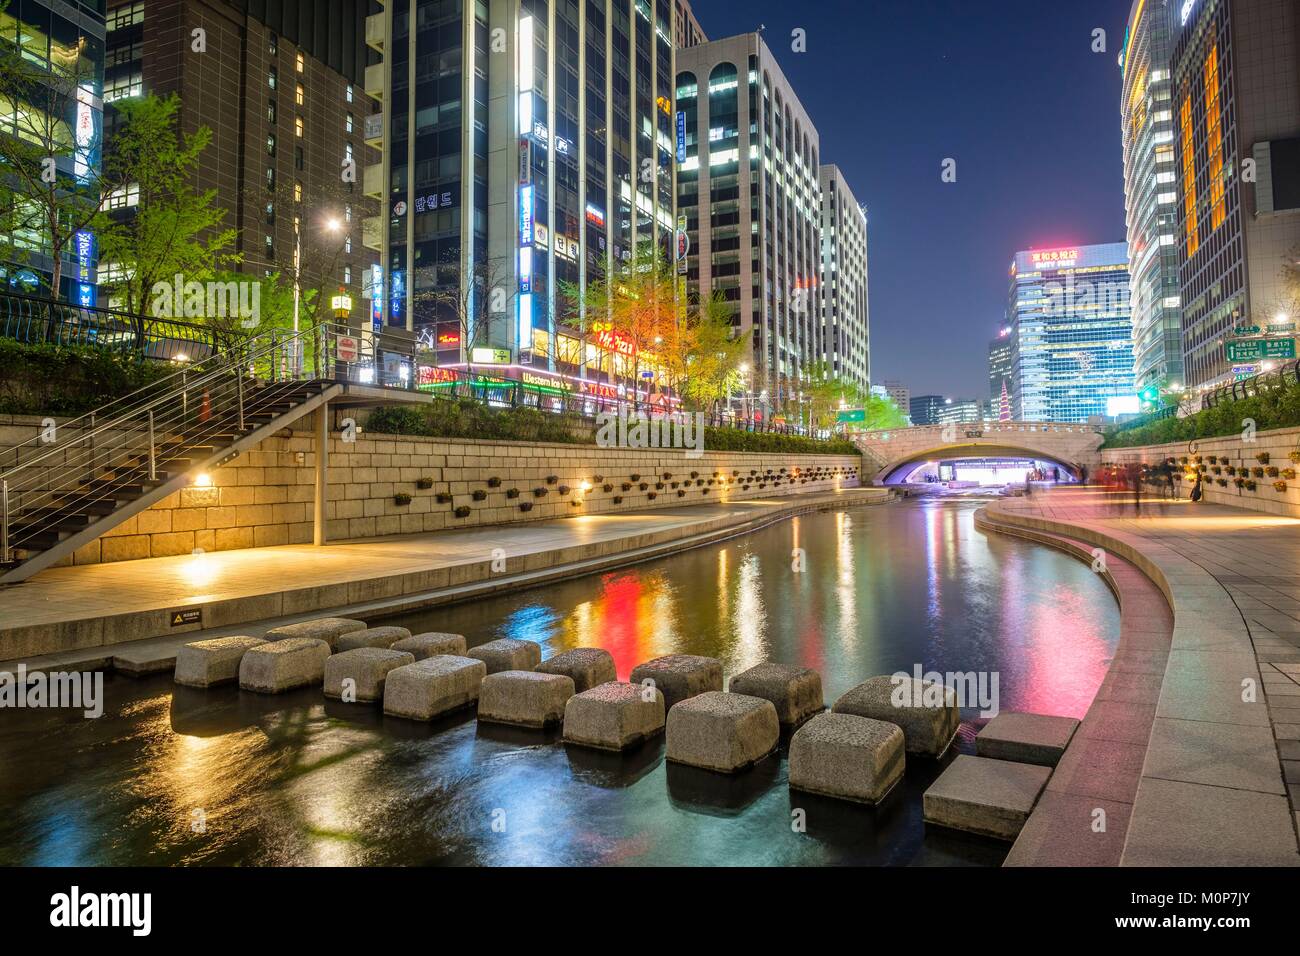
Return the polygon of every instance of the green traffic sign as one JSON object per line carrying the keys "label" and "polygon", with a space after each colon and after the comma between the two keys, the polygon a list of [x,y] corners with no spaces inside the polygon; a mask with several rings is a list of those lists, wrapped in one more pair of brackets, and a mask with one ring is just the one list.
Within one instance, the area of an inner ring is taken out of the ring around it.
{"label": "green traffic sign", "polygon": [[1229,340],[1226,344],[1227,359],[1234,362],[1267,359],[1294,359],[1296,355],[1295,338],[1284,338]]}
{"label": "green traffic sign", "polygon": [[866,419],[866,409],[843,409],[838,412],[837,417],[837,423],[841,424],[852,423],[865,423]]}

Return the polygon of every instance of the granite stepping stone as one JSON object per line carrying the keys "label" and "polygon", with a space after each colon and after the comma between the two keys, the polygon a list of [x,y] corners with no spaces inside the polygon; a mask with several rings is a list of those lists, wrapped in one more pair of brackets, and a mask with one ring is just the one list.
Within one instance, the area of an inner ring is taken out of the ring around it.
{"label": "granite stepping stone", "polygon": [[833,712],[875,719],[898,725],[903,731],[907,752],[939,757],[945,754],[956,735],[960,721],[955,691],[940,684],[903,676],[884,675],[872,678],[854,687],[839,698],[832,707]]}
{"label": "granite stepping stone", "polygon": [[266,632],[267,639],[271,641],[287,638],[310,638],[323,640],[330,646],[331,650],[335,649],[339,637],[347,633],[366,629],[366,623],[360,620],[334,617],[306,621],[272,628]]}
{"label": "granite stepping stone", "polygon": [[926,822],[1007,841],[1014,840],[1024,826],[1051,774],[1047,767],[977,756],[960,753],[923,795],[923,817]]}
{"label": "granite stepping stone", "polygon": [[186,644],[177,651],[175,663],[174,681],[181,685],[200,688],[205,688],[238,681],[240,662],[248,649],[267,643],[261,638],[246,636],[230,636]]}
{"label": "granite stepping stone", "polygon": [[351,702],[375,702],[383,699],[386,676],[395,668],[413,663],[415,659],[411,653],[376,647],[362,647],[332,655],[325,663],[323,675],[324,696],[335,699],[344,699],[346,687],[344,681],[351,679]]}
{"label": "granite stepping stone", "polygon": [[330,645],[323,640],[312,638],[287,638],[249,648],[240,662],[239,675],[240,688],[263,693],[280,693],[303,686],[321,685],[323,678],[324,663],[330,656]]}
{"label": "granite stepping stone", "polygon": [[520,670],[509,670],[490,674],[482,680],[478,702],[478,719],[485,722],[500,723],[532,728],[541,728],[563,721],[567,701],[574,695],[574,681],[567,676]]}
{"label": "granite stepping stone", "polygon": [[574,682],[576,692],[581,693],[601,684],[617,679],[614,660],[608,651],[598,648],[576,648],[547,659],[534,669],[541,673],[560,674],[570,677]]}
{"label": "granite stepping stone", "polygon": [[789,786],[794,789],[850,801],[874,805],[882,801],[903,777],[905,765],[904,733],[896,724],[847,714],[824,713],[812,717],[792,736],[789,755]]}
{"label": "granite stepping stone", "polygon": [[473,648],[467,652],[467,656],[483,661],[487,667],[488,674],[512,670],[533,670],[541,661],[541,647],[536,642],[513,639],[498,639]]}
{"label": "granite stepping stone", "polygon": [[729,692],[758,697],[771,701],[776,709],[780,723],[786,726],[797,726],[815,714],[825,709],[820,675],[811,669],[768,662],[759,664],[731,678],[728,687]]}
{"label": "granite stepping stone", "polygon": [[664,694],[666,706],[670,710],[678,703],[709,691],[721,692],[723,688],[721,662],[715,658],[682,654],[675,654],[657,658],[638,665],[630,675],[631,683],[642,684],[649,679]]}
{"label": "granite stepping stone", "polygon": [[775,708],[770,701],[755,697],[718,691],[706,691],[669,708],[666,721],[666,757],[670,761],[724,773],[735,773],[752,765],[774,751],[779,740],[780,728]]}
{"label": "granite stepping stone", "polygon": [[656,688],[648,688],[638,684],[608,681],[570,697],[565,706],[563,741],[568,744],[614,751],[625,750],[663,732],[665,724],[665,704],[662,692]]}
{"label": "granite stepping stone", "polygon": [[1080,723],[1076,718],[1018,713],[1002,713],[992,719],[976,736],[976,751],[979,756],[1051,767],[1057,765]]}
{"label": "granite stepping stone", "polygon": [[390,648],[395,642],[412,637],[410,631],[406,627],[392,626],[383,626],[344,633],[338,639],[335,646],[336,651],[343,652],[365,647]]}
{"label": "granite stepping stone", "polygon": [[467,643],[464,635],[438,632],[425,632],[401,639],[391,645],[391,649],[408,652],[414,655],[417,660],[439,655],[466,656]]}
{"label": "granite stepping stone", "polygon": [[428,721],[438,716],[477,703],[481,683],[487,674],[484,662],[472,658],[449,655],[438,655],[395,668],[387,673],[382,706],[386,715]]}

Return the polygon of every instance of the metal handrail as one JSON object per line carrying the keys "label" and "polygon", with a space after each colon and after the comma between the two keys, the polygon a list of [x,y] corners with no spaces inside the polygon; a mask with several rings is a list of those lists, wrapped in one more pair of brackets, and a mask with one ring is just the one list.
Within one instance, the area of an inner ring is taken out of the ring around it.
{"label": "metal handrail", "polygon": [[1275,370],[1258,374],[1249,378],[1227,384],[1206,393],[1202,398],[1202,409],[1212,408],[1225,401],[1237,401],[1259,394],[1260,390],[1286,386],[1290,384],[1300,384],[1300,360],[1283,365]]}

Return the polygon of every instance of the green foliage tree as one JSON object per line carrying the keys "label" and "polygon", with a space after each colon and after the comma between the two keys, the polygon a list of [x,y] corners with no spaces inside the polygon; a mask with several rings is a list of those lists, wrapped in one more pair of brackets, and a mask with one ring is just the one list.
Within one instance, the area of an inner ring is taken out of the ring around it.
{"label": "green foliage tree", "polygon": [[107,287],[127,311],[154,315],[156,284],[173,284],[179,274],[182,282],[208,282],[222,269],[240,261],[234,248],[237,232],[232,228],[221,228],[227,211],[214,205],[216,189],[197,193],[192,184],[195,168],[213,133],[205,126],[190,135],[177,132],[180,99],[173,94],[162,99],[151,95],[116,102],[122,120],[113,139],[113,150],[104,160],[106,175],[138,191],[139,202],[130,213],[112,217],[100,237],[100,259],[114,267]]}

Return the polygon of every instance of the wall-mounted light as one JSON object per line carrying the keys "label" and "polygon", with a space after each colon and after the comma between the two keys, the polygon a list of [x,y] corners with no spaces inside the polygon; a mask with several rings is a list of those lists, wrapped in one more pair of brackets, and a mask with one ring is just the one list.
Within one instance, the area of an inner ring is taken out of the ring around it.
{"label": "wall-mounted light", "polygon": [[193,482],[193,486],[197,488],[207,488],[212,486],[212,480],[210,475],[206,472],[201,472],[194,476]]}

